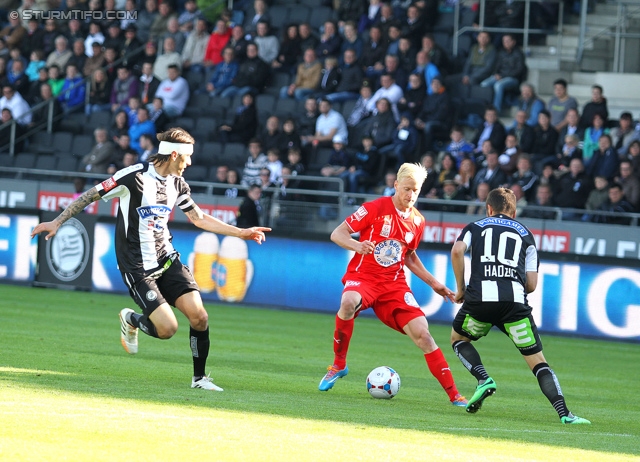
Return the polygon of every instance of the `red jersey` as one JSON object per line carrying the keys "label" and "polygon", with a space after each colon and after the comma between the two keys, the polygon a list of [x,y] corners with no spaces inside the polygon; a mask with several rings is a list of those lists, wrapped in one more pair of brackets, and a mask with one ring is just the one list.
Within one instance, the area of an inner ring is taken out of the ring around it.
{"label": "red jersey", "polygon": [[413,207],[404,218],[396,208],[391,197],[382,197],[373,201],[365,203],[344,221],[352,231],[360,233],[360,241],[368,240],[375,243],[375,249],[371,254],[365,255],[355,254],[348,265],[347,273],[357,273],[370,275],[377,279],[392,281],[405,279],[404,270],[404,259],[407,251],[417,249],[425,227],[425,219],[419,211]]}

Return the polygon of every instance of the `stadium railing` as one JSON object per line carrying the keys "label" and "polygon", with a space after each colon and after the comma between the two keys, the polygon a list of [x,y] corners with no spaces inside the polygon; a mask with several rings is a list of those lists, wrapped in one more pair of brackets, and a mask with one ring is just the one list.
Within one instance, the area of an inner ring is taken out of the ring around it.
{"label": "stadium railing", "polygon": [[[35,126],[27,127],[21,124],[21,128],[27,130],[20,136],[16,138],[17,121],[15,117],[13,119],[0,125],[0,131],[6,129],[10,129],[10,140],[8,144],[0,147],[0,153],[7,152],[12,156],[16,154],[15,149],[16,143],[27,142],[36,133],[45,130],[49,133],[53,133],[53,128],[55,123],[69,117],[69,113],[61,113],[54,117],[54,105],[55,97],[48,101],[43,101],[31,107],[29,111],[19,117],[30,114],[33,115],[42,108],[48,105],[48,116],[46,122]],[[91,76],[87,76],[71,88],[75,88],[80,85],[85,85],[86,89],[85,94],[85,103],[72,113],[84,115],[84,106],[89,103],[90,93]],[[108,66],[103,67],[102,70],[106,70],[117,66],[143,52],[145,47],[143,45],[128,54],[118,59]]]}
{"label": "stadium railing", "polygon": [[[539,3],[535,0],[512,0],[515,2],[524,2],[525,6],[524,11],[524,26],[520,28],[490,27],[485,27],[485,13],[487,1],[500,1],[498,0],[480,0],[479,13],[479,22],[477,27],[466,25],[460,28],[461,8],[463,7],[462,2],[456,2],[454,10],[454,25],[452,46],[454,56],[458,55],[459,42],[460,36],[468,32],[478,32],[482,31],[491,32],[523,34],[523,51],[528,52],[529,46],[530,34],[548,34],[549,30],[533,28],[530,27],[531,17],[531,3]],[[558,61],[562,53],[562,47],[564,0],[549,0],[549,3],[559,3],[558,21],[556,33],[558,37],[557,50]]]}

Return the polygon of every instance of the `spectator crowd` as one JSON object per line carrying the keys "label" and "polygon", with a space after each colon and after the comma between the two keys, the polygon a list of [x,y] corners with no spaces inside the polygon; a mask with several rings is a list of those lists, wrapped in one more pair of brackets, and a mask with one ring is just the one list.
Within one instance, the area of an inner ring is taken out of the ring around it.
{"label": "spectator crowd", "polygon": [[[456,58],[435,33],[439,18],[452,4],[435,1],[317,0],[312,8],[257,0],[240,0],[210,23],[193,0],[168,1],[146,0],[74,0],[42,2],[7,2],[0,42],[0,69],[2,122],[16,120],[17,133],[45,124],[50,111],[29,109],[49,100],[58,119],[70,114],[106,114],[110,124],[94,129],[95,146],[82,159],[83,171],[105,174],[144,159],[156,152],[155,134],[178,122],[195,105],[217,116],[215,125],[196,135],[197,141],[245,145],[247,159],[242,168],[217,162],[208,181],[229,185],[213,191],[233,198],[243,194],[242,186],[260,185],[262,190],[279,187],[282,193],[305,185],[288,177],[308,174],[342,179],[347,194],[368,193],[393,194],[393,172],[404,162],[420,162],[430,171],[420,197],[469,202],[437,205],[439,209],[467,213],[485,213],[479,205],[491,189],[505,184],[516,192],[519,217],[551,218],[554,207],[569,208],[562,218],[582,221],[625,222],[622,217],[598,215],[590,211],[640,212],[640,127],[628,112],[611,117],[603,88],[594,84],[590,101],[582,107],[568,92],[567,82],[559,78],[547,92],[554,95],[545,102],[527,80],[528,69],[518,34],[476,33],[462,57]],[[6,11],[38,8],[137,11],[137,20],[25,20]],[[486,11],[487,19],[502,27],[523,27],[519,2],[495,2],[497,10]],[[554,15],[543,9],[535,16],[544,28]],[[0,130],[0,145],[8,144],[8,130]],[[271,97],[271,109],[260,106]]]}

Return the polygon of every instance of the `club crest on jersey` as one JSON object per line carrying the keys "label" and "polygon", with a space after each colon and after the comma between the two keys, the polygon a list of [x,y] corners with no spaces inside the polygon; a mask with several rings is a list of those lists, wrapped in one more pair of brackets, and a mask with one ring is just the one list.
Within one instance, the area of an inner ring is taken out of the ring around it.
{"label": "club crest on jersey", "polygon": [[418,226],[420,225],[421,221],[421,217],[417,215],[415,215],[413,219],[415,225]]}
{"label": "club crest on jersey", "polygon": [[360,206],[356,212],[354,212],[353,217],[358,221],[362,220],[368,213],[367,209],[364,206]]}
{"label": "club crest on jersey", "polygon": [[419,305],[416,300],[414,296],[411,292],[406,292],[404,295],[404,300],[407,305],[419,308]]}
{"label": "club crest on jersey", "polygon": [[407,232],[405,235],[405,239],[407,243],[409,243],[413,240],[414,236],[415,235],[411,232]]}
{"label": "club crest on jersey", "polygon": [[388,267],[399,262],[402,254],[402,244],[397,241],[389,239],[377,244],[373,253],[373,257],[378,264],[384,267]]}
{"label": "club crest on jersey", "polygon": [[380,236],[388,238],[391,232],[391,226],[392,221],[390,216],[385,216],[384,219],[384,223],[382,228],[380,232]]}

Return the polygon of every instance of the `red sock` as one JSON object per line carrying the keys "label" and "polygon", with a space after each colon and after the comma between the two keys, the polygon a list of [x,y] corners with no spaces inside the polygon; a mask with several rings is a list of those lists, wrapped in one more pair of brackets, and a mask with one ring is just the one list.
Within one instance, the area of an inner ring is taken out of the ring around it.
{"label": "red sock", "polygon": [[448,364],[441,350],[439,348],[432,352],[424,355],[428,366],[432,374],[438,381],[449,397],[450,401],[453,401],[458,393],[455,383]]}
{"label": "red sock", "polygon": [[334,361],[334,365],[340,369],[344,369],[346,365],[346,358],[349,346],[350,340],[352,336],[354,325],[354,319],[347,320],[343,320],[336,315],[336,327],[334,333],[334,344],[333,342],[335,356]]}

